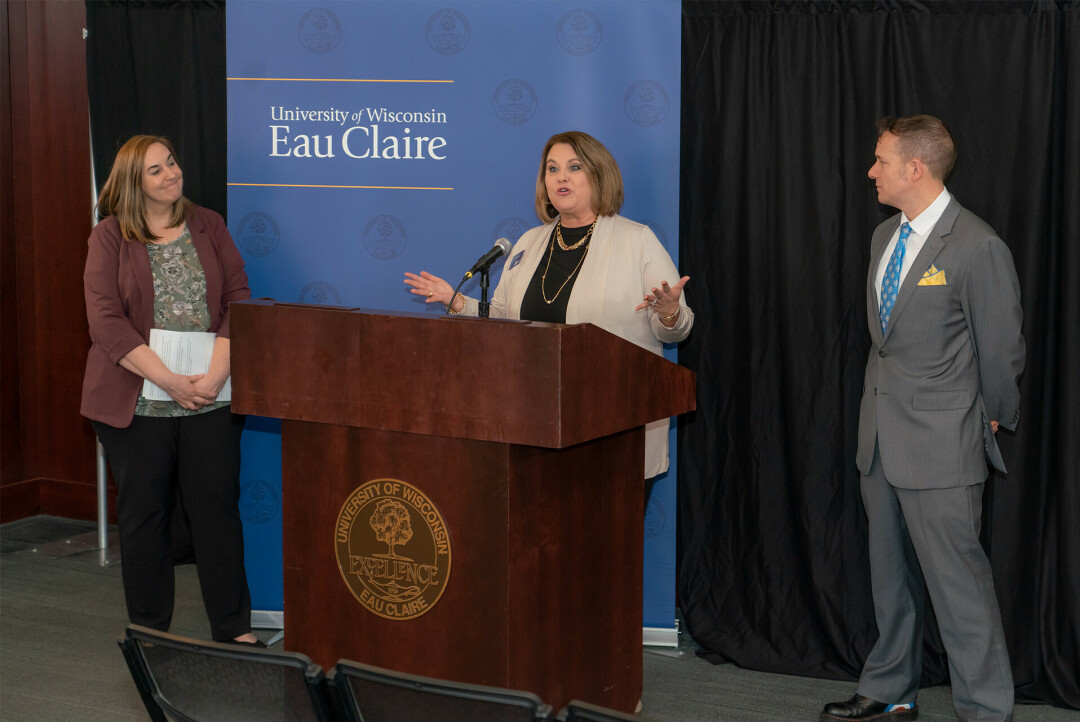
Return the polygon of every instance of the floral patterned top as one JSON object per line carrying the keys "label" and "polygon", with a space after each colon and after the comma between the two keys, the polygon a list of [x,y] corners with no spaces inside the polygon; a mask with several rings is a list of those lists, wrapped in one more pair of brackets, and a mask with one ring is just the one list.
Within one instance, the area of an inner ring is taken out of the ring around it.
{"label": "floral patterned top", "polygon": [[[186,224],[179,237],[172,242],[147,245],[154,287],[154,328],[186,332],[205,332],[210,328],[209,311],[206,300],[206,283],[204,271]],[[151,401],[140,395],[136,403],[135,414],[140,416],[169,417],[194,415],[226,406],[229,402],[220,401],[197,410],[187,410],[174,401]]]}

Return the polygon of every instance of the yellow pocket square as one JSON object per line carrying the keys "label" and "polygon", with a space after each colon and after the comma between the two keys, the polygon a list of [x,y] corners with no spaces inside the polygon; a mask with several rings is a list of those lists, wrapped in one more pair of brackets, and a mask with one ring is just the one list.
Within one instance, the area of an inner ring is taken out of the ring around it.
{"label": "yellow pocket square", "polygon": [[919,281],[918,285],[922,286],[947,285],[946,275],[944,270],[939,270],[932,264],[923,275]]}

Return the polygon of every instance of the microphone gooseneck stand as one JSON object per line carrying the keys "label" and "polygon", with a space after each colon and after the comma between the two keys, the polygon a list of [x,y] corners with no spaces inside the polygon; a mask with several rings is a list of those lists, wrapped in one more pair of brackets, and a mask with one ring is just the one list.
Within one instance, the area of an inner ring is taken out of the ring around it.
{"label": "microphone gooseneck stand", "polygon": [[488,270],[486,267],[480,270],[480,279],[481,295],[479,303],[479,311],[478,316],[481,318],[489,318],[490,303],[488,301],[488,290],[490,282]]}
{"label": "microphone gooseneck stand", "polygon": [[488,318],[490,313],[490,304],[488,300],[488,291],[490,284],[489,270],[492,263],[500,257],[508,253],[512,247],[509,241],[504,238],[499,238],[496,242],[494,248],[484,255],[464,276],[451,295],[451,304],[453,303],[465,282],[479,273],[480,275],[481,297],[479,303],[478,317]]}

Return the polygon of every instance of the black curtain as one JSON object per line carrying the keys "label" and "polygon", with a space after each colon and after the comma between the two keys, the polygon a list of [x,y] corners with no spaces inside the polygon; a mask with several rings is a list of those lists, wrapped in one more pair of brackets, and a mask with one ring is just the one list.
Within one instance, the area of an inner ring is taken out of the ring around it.
{"label": "black curtain", "polygon": [[[988,480],[984,523],[1019,699],[1080,708],[1080,248],[1080,5],[1074,2],[683,2],[681,268],[692,277],[687,292],[699,320],[679,359],[698,373],[698,411],[679,422],[679,596],[689,631],[712,658],[759,670],[823,678],[855,679],[877,635],[868,580],[866,524],[855,461],[859,401],[869,340],[864,293],[871,230],[895,210],[879,206],[866,173],[873,161],[877,117],[925,113],[941,117],[954,134],[960,158],[947,187],[961,203],[991,224],[1013,251],[1022,287],[1027,358],[1017,434],[999,433],[1009,473]],[[935,625],[929,624],[923,684],[942,683],[948,675]]]}
{"label": "black curtain", "polygon": [[226,75],[225,0],[156,1],[140,0],[86,0],[87,30],[87,65],[94,169],[99,192],[109,174],[116,151],[133,134],[165,135],[175,145],[185,182],[184,194],[196,203],[226,215],[227,203]]}

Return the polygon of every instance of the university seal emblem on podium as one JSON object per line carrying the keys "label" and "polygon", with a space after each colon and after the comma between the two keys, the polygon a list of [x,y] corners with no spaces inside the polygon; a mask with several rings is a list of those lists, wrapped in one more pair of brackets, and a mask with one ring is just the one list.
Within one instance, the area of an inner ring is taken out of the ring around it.
{"label": "university seal emblem on podium", "polygon": [[446,588],[451,568],[451,543],[447,527],[437,507],[423,492],[406,482],[394,479],[374,479],[356,488],[343,503],[334,530],[335,551],[339,570],[346,585],[362,606],[378,616],[393,620],[413,619],[427,612],[438,602]]}

